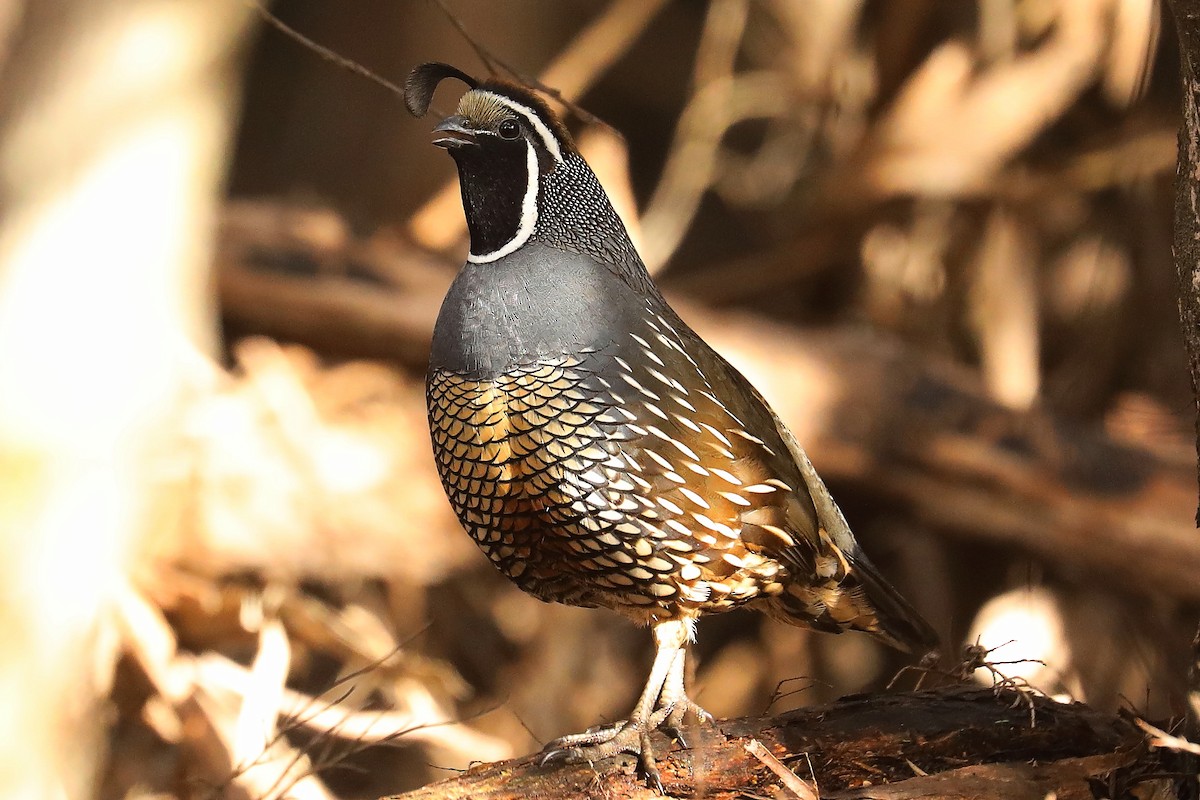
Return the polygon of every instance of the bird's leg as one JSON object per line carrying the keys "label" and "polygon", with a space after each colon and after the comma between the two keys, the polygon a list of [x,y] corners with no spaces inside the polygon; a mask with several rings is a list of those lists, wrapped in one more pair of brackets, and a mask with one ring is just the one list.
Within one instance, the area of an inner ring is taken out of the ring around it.
{"label": "bird's leg", "polygon": [[651,672],[637,704],[627,721],[597,731],[563,737],[548,744],[542,760],[543,764],[559,758],[571,761],[595,761],[624,752],[638,754],[641,769],[646,776],[661,792],[661,784],[649,735],[665,722],[673,707],[663,703],[664,687],[677,660],[681,661],[682,649],[688,638],[688,622],[681,620],[671,620],[658,623],[653,627],[657,649]]}
{"label": "bird's leg", "polygon": [[687,694],[685,685],[687,646],[680,648],[666,678],[659,700],[660,708],[670,708],[662,727],[685,747],[689,746],[684,734],[686,722],[689,714],[699,723],[714,723],[712,715],[692,700]]}

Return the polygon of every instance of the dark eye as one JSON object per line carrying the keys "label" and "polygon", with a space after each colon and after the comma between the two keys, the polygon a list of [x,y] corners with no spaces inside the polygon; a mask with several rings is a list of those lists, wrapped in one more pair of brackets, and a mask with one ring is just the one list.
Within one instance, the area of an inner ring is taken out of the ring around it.
{"label": "dark eye", "polygon": [[510,118],[501,121],[497,128],[498,133],[503,139],[512,140],[518,138],[520,134],[520,127],[516,120]]}

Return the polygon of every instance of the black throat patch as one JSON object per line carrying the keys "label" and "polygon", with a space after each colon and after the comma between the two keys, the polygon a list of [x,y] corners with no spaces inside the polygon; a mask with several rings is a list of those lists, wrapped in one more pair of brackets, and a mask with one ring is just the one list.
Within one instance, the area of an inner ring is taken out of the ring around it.
{"label": "black throat patch", "polygon": [[473,256],[486,256],[502,248],[517,236],[523,222],[525,199],[531,179],[537,181],[537,175],[529,176],[528,146],[524,139],[505,141],[489,137],[481,146],[457,148],[450,151],[458,167],[464,211],[470,234],[470,251]]}

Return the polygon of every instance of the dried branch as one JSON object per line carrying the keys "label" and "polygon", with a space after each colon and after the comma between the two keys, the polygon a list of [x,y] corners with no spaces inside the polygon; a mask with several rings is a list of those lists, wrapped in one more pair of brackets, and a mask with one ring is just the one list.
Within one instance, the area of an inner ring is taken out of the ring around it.
{"label": "dried branch", "polygon": [[[1171,4],[1175,16],[1180,45],[1182,79],[1183,123],[1179,133],[1176,189],[1174,256],[1176,268],[1179,305],[1185,343],[1188,351],[1191,383],[1196,404],[1196,444],[1200,454],[1200,180],[1197,175],[1200,165],[1200,3],[1183,0],[1173,0]],[[1200,505],[1195,519],[1200,526]],[[1200,461],[1197,462],[1197,475],[1200,482]]]}
{"label": "dried branch", "polygon": [[730,126],[746,116],[770,116],[772,112],[765,108],[756,114],[755,109],[773,98],[780,101],[786,89],[772,75],[760,76],[760,81],[774,82],[767,92],[756,92],[742,104],[743,114],[732,113],[729,109],[744,82],[734,80],[735,62],[746,26],[750,6],[746,0],[716,0],[709,5],[697,51],[692,79],[693,94],[678,124],[662,177],[648,206],[643,224],[645,243],[642,254],[652,273],[660,269],[678,245],[697,210],[701,196],[715,180],[717,152],[721,141]]}
{"label": "dried branch", "polygon": [[[995,172],[1061,113],[1093,81],[1097,73],[1110,4],[1109,0],[1081,0],[1054,6],[1059,17],[1037,49],[983,68],[965,44],[947,43],[937,47],[907,81],[887,113],[873,127],[856,156],[829,175],[821,194],[833,198],[864,193],[886,196],[905,193],[944,196],[978,191]],[[1006,109],[999,117],[996,108]]]}
{"label": "dried branch", "polygon": [[[1178,141],[1178,163],[1175,188],[1174,258],[1176,271],[1178,306],[1189,363],[1195,418],[1194,423],[1196,450],[1200,456],[1200,171],[1200,36],[1200,4],[1194,0],[1171,0],[1179,40],[1182,88],[1182,121]],[[1188,731],[1193,737],[1200,736],[1200,628],[1191,646],[1191,662],[1188,666]],[[1194,520],[1200,527],[1200,504]],[[1197,480],[1200,481],[1200,458],[1197,462]],[[1197,770],[1193,759],[1192,772]]]}
{"label": "dried branch", "polygon": [[1040,394],[1040,358],[1041,352],[1036,253],[1029,229],[1009,209],[999,206],[991,211],[985,227],[975,264],[968,277],[971,285],[968,297],[970,320],[979,344],[982,376],[991,396],[1014,409],[1028,409]]}
{"label": "dried branch", "polygon": [[747,751],[770,769],[788,791],[798,800],[819,800],[818,794],[804,781],[786,766],[757,739],[751,738],[744,746]]}
{"label": "dried branch", "polygon": [[[1045,796],[1092,797],[1088,781],[1106,781],[1118,787],[1115,797],[1137,784],[1130,766],[1147,758],[1139,731],[1128,722],[1092,711],[1083,705],[1064,705],[1036,696],[1038,726],[1030,727],[1024,701],[1005,691],[954,689],[915,694],[857,696],[826,706],[790,712],[775,718],[721,721],[721,732],[693,741],[691,750],[675,747],[659,763],[667,798],[701,796],[714,800],[778,795],[774,786],[780,779],[800,798],[816,796],[804,782],[797,782],[793,767],[810,768],[823,798],[884,798],[1044,800]],[[461,776],[399,796],[396,800],[454,799],[505,800],[528,797],[589,798],[650,798],[656,796],[635,774],[629,762],[539,767],[536,756],[472,769]]]}
{"label": "dried branch", "polygon": [[[396,703],[408,711],[364,711],[285,688],[279,698],[278,718],[291,720],[301,727],[345,740],[370,744],[402,740],[436,745],[468,759],[492,761],[511,757],[512,749],[506,743],[454,721],[420,683],[407,682],[405,695]],[[196,665],[197,681],[200,685],[245,696],[252,694],[256,682],[249,670],[218,654],[208,653],[198,659]]]}
{"label": "dried branch", "polygon": [[[199,723],[190,727],[190,739],[184,743],[217,783],[233,782],[252,797],[305,797],[329,800],[330,795],[313,773],[325,761],[290,744],[284,734],[294,726],[320,734],[323,740],[348,740],[351,750],[386,742],[419,743],[436,746],[464,760],[505,758],[513,755],[509,744],[455,722],[421,682],[403,681],[403,692],[394,702],[406,711],[363,711],[345,704],[345,697],[331,700],[298,692],[284,686],[290,662],[290,640],[272,606],[285,601],[277,591],[260,620],[252,610],[246,620],[259,630],[259,649],[250,669],[212,651],[196,656],[176,650],[175,635],[160,609],[140,591],[127,586],[120,594],[119,617],[124,642],[173,717],[172,728],[183,728],[183,719]],[[356,677],[370,679],[369,672]]]}
{"label": "dried branch", "polygon": [[1153,725],[1145,720],[1140,718],[1133,720],[1137,727],[1147,734],[1148,742],[1151,747],[1166,749],[1193,755],[1200,756],[1200,745],[1181,737],[1170,734],[1158,727]]}

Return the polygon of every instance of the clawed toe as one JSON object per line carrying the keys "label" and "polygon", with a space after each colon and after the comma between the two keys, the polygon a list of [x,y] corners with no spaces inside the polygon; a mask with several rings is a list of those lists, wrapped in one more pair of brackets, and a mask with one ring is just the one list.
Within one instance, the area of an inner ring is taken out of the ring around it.
{"label": "clawed toe", "polygon": [[560,753],[564,753],[604,743],[612,739],[629,723],[625,721],[613,723],[593,727],[582,733],[569,735],[558,738],[548,743],[543,750],[547,753],[543,758],[543,763]]}
{"label": "clawed toe", "polygon": [[696,724],[703,725],[715,725],[715,719],[710,713],[689,699],[685,699],[673,705],[661,728],[675,739],[684,749],[691,749],[685,733],[689,728],[688,721],[689,716],[693,718]]}
{"label": "clawed toe", "polygon": [[657,649],[650,676],[629,720],[578,734],[563,737],[548,744],[540,761],[542,765],[558,762],[595,762],[622,753],[630,753],[637,756],[641,773],[652,787],[663,793],[651,740],[654,731],[662,729],[687,748],[688,744],[684,736],[685,723],[692,717],[701,724],[713,724],[713,717],[687,697],[684,680],[686,645],[690,629],[687,619],[676,619],[656,623],[655,631]]}
{"label": "clawed toe", "polygon": [[672,710],[668,707],[658,710],[647,718],[640,720],[634,719],[583,733],[561,737],[548,744],[539,764],[544,766],[555,762],[576,763],[585,761],[591,763],[623,753],[629,753],[637,756],[641,774],[662,793],[662,786],[651,741],[651,733],[664,725]]}
{"label": "clawed toe", "polygon": [[538,764],[544,767],[558,761],[569,763],[572,759],[574,752],[571,748],[566,748],[560,747],[551,749],[549,746],[543,752]]}

